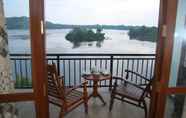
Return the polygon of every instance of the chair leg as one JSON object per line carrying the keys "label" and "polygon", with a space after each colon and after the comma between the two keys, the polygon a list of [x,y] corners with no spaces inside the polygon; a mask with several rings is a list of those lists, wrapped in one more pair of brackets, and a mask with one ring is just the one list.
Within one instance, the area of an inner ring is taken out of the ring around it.
{"label": "chair leg", "polygon": [[85,113],[88,113],[88,98],[87,85],[86,87],[87,81],[85,84],[84,82],[83,89],[83,97],[84,103]]}
{"label": "chair leg", "polygon": [[59,118],[64,118],[64,111],[61,107],[60,115],[59,113]]}
{"label": "chair leg", "polygon": [[122,99],[122,102],[124,102],[124,97],[120,98]]}
{"label": "chair leg", "polygon": [[84,102],[85,113],[88,113],[88,101],[86,99]]}
{"label": "chair leg", "polygon": [[111,97],[110,102],[109,111],[111,111],[113,107],[114,99],[114,95],[115,94],[111,93]]}
{"label": "chair leg", "polygon": [[147,106],[145,101],[144,99],[143,103],[145,114],[145,118],[149,117],[148,116]]}

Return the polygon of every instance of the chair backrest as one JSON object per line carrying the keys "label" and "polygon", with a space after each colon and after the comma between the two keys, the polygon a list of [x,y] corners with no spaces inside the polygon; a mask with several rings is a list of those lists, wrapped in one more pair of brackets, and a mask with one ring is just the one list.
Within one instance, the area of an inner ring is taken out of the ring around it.
{"label": "chair backrest", "polygon": [[48,80],[48,95],[54,97],[61,99],[65,100],[63,99],[65,99],[65,95],[64,84],[63,79],[60,79],[57,73],[57,69],[55,64],[53,62],[52,64],[48,64],[47,66]]}

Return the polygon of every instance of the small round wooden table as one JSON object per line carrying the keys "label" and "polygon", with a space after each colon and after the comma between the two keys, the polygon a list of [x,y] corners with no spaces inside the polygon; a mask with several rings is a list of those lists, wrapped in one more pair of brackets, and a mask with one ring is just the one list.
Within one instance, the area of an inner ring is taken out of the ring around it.
{"label": "small round wooden table", "polygon": [[111,78],[111,75],[110,74],[106,75],[100,74],[87,74],[89,75],[85,75],[81,76],[86,80],[90,80],[93,81],[93,90],[92,94],[90,94],[89,98],[88,96],[89,100],[91,97],[97,97],[103,102],[104,106],[106,103],[103,98],[98,91],[98,85],[99,81],[108,80],[112,79]]}

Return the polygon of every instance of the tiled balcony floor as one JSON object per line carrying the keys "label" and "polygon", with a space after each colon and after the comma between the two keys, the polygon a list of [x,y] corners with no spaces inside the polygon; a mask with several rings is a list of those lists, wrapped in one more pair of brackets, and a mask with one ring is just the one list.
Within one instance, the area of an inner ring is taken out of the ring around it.
{"label": "tiled balcony floor", "polygon": [[[113,109],[110,113],[109,110],[109,108],[110,94],[108,90],[109,89],[101,89],[100,92],[104,99],[107,103],[104,107],[101,102],[98,98],[91,98],[89,101],[89,113],[87,114],[84,113],[84,106],[82,105],[75,109],[71,112],[64,117],[66,118],[144,118],[144,110],[140,108],[134,106],[121,101],[115,100],[114,107],[113,105]],[[19,117],[22,118],[35,118],[34,108],[33,103],[28,102],[26,103],[19,103],[16,105],[19,110]],[[57,107],[53,105],[50,105],[50,118],[58,118],[59,112],[60,109]],[[147,102],[148,104],[148,100],[147,98]]]}

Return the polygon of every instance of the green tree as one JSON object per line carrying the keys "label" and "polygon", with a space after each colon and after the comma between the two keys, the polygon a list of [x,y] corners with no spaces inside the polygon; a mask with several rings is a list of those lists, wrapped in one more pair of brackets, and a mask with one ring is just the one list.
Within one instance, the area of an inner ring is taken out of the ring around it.
{"label": "green tree", "polygon": [[[74,48],[75,47],[81,46],[79,44],[82,42],[91,42],[95,41],[100,42],[104,41],[105,37],[104,35],[106,34],[102,33],[102,29],[101,28],[97,28],[96,30],[96,34],[93,30],[87,28],[81,27],[77,27],[73,29],[65,36],[66,39],[74,44]],[[76,45],[77,44],[79,45]]]}
{"label": "green tree", "polygon": [[155,27],[149,27],[144,26],[140,27],[132,28],[129,30],[128,36],[129,34],[130,39],[135,39],[143,41],[147,41],[156,42],[157,38],[157,28]]}

